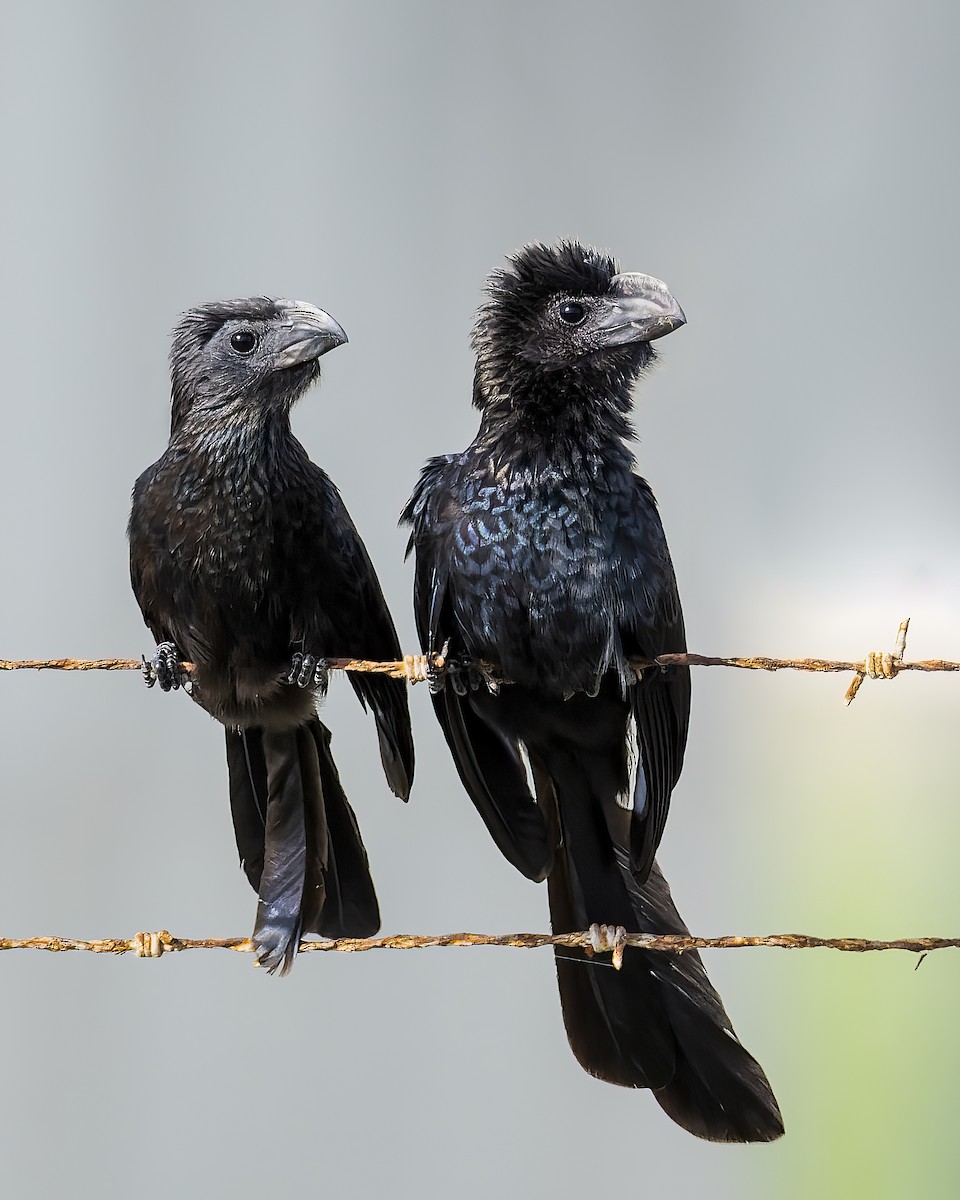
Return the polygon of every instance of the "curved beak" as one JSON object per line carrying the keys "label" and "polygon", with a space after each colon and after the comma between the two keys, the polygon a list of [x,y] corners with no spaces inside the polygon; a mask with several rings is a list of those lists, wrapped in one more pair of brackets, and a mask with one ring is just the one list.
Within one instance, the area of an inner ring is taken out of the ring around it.
{"label": "curved beak", "polygon": [[612,279],[606,298],[609,304],[609,311],[604,314],[600,324],[606,345],[618,345],[636,342],[648,342],[669,334],[686,323],[686,318],[680,306],[662,281],[650,276],[638,273],[620,273]]}
{"label": "curved beak", "polygon": [[289,320],[282,323],[275,362],[277,369],[283,369],[315,360],[327,352],[348,341],[347,335],[337,321],[326,312],[306,303],[292,302],[286,309]]}

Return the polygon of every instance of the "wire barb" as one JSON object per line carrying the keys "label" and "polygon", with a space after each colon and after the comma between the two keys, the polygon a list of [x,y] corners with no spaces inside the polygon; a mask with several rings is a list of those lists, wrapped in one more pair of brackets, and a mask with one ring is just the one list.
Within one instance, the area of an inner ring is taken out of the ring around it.
{"label": "wire barb", "polygon": [[872,679],[893,679],[905,666],[903,661],[906,648],[906,638],[910,621],[909,617],[901,622],[898,630],[894,652],[869,651],[861,670],[857,671],[846,692],[844,699],[847,706],[854,700],[864,678],[868,676]]}
{"label": "wire barb", "polygon": [[611,953],[611,961],[613,968],[619,971],[622,967],[624,947],[628,944],[626,929],[621,926],[610,926],[603,924],[593,924],[589,931],[590,943],[585,949],[588,957],[598,954],[607,952]]}
{"label": "wire barb", "polygon": [[173,939],[171,934],[165,930],[152,933],[138,932],[130,942],[130,949],[136,956],[141,957],[159,958],[166,950],[172,948]]}

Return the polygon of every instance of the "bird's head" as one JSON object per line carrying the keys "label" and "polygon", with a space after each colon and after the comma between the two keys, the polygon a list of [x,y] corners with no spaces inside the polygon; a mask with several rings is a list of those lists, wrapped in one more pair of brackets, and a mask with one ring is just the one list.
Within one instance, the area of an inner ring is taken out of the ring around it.
{"label": "bird's head", "polygon": [[204,304],[184,313],[174,330],[170,359],[172,384],[172,431],[177,429],[189,413],[213,421],[217,414],[244,410],[253,412],[288,409],[319,376],[319,357],[348,340],[342,328],[330,315],[308,303],[263,297]]}
{"label": "bird's head", "polygon": [[498,394],[511,393],[514,401],[525,397],[593,390],[626,392],[638,373],[655,356],[650,343],[682,326],[687,318],[663,282],[645,274],[621,273],[613,257],[570,240],[555,245],[529,244],[513,256],[508,267],[493,274],[487,284],[488,299],[479,311],[473,337],[479,365],[475,403],[482,408]]}

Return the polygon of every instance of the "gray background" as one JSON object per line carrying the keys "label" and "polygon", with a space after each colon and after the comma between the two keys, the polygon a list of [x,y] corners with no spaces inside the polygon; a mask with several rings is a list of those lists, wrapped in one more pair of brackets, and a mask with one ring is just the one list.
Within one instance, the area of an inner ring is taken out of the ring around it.
{"label": "gray background", "polygon": [[[0,8],[3,419],[0,650],[3,657],[135,655],[151,645],[128,587],[124,533],[131,482],[166,443],[168,331],[179,311],[199,301],[265,291],[327,306],[351,335],[294,416],[298,435],[338,482],[373,555],[407,647],[415,647],[398,512],[426,455],[461,448],[474,433],[468,334],[484,274],[524,241],[571,235],[614,249],[625,267],[666,278],[690,318],[638,395],[639,461],[660,499],[697,651],[854,656],[891,643],[902,615],[914,617],[909,655],[960,658],[956,368],[958,7],[891,4],[13,3]],[[649,1096],[603,1086],[581,1073],[565,1045],[548,952],[462,951],[307,957],[287,980],[266,978],[247,957],[212,951],[153,961],[20,953],[0,957],[0,1138],[7,1196],[574,1196],[616,1193],[732,1197],[956,1195],[960,960],[899,956],[716,952],[707,961],[742,1037],[769,1070],[789,1131],[774,1147],[727,1148],[698,1143],[669,1123]],[[957,933],[957,678],[912,676],[872,686],[845,712],[843,678],[698,671],[689,755],[660,859],[695,932]],[[231,842],[221,731],[185,700],[146,692],[136,675],[16,675],[2,677],[2,935],[122,936],[163,926],[182,936],[246,934],[255,909]],[[340,679],[326,709],[345,783],[363,823],[388,931],[544,930],[546,897],[501,861],[457,782],[421,688],[412,697],[420,763],[410,806],[391,798],[379,773],[373,732]]]}

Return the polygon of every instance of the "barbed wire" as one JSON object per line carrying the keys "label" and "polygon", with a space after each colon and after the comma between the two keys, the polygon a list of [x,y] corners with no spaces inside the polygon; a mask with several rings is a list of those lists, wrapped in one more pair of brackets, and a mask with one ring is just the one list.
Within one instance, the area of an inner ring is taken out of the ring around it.
{"label": "barbed wire", "polygon": [[[825,938],[802,934],[704,937],[629,933],[619,927],[600,925],[590,931],[562,934],[521,933],[498,935],[467,933],[305,940],[299,946],[300,952],[333,951],[352,953],[379,949],[400,950],[477,946],[490,946],[529,949],[548,947],[580,948],[590,955],[610,952],[613,967],[620,968],[626,947],[677,954],[695,950],[745,948],[824,949],[858,953],[897,949],[922,955],[934,950],[960,947],[960,938],[920,937],[883,940],[854,937]],[[672,666],[716,666],[773,672],[784,669],[819,673],[854,672],[844,698],[849,705],[865,678],[893,679],[902,671],[960,672],[960,662],[939,659],[904,661],[909,618],[900,623],[893,652],[870,651],[862,661],[818,658],[793,658],[708,656],[690,652],[664,654],[652,659],[629,659],[635,671]],[[117,955],[131,953],[139,957],[159,957],[165,953],[199,949],[225,949],[248,954],[256,950],[250,938],[180,938],[162,930],[150,933],[137,933],[134,937],[85,940],[60,937],[0,938],[0,950],[31,949],[52,952],[77,951]],[[411,684],[440,678],[455,666],[441,654],[405,656],[402,660],[382,661],[348,658],[328,658],[321,664],[330,670],[381,674],[405,679]],[[141,671],[150,666],[142,659],[60,659],[0,660],[0,670]],[[471,664],[495,686],[511,681],[497,678],[495,665],[480,662]],[[196,669],[191,662],[179,664],[186,674]]]}
{"label": "barbed wire", "polygon": [[[854,676],[844,696],[845,703],[850,705],[864,679],[893,679],[902,671],[937,672],[960,672],[960,662],[940,659],[905,661],[906,639],[910,618],[906,618],[899,627],[893,652],[870,651],[863,660],[838,660],[822,658],[795,658],[710,656],[689,652],[663,654],[652,659],[630,658],[630,665],[635,671],[673,666],[720,667],[767,671],[790,670],[820,673],[853,672]],[[383,661],[349,658],[327,658],[321,662],[327,669],[347,672],[378,673],[407,680],[411,684],[442,678],[454,665],[441,654],[406,655],[402,660]],[[103,671],[143,670],[143,659],[62,659],[0,660],[0,670],[31,670]],[[494,664],[480,662],[471,664],[495,684],[509,684],[509,680],[497,678]],[[179,664],[187,675],[196,668],[191,662]]]}
{"label": "barbed wire", "polygon": [[[676,954],[705,949],[775,948],[788,950],[823,949],[857,953],[896,950],[922,954],[946,948],[960,949],[960,938],[920,937],[884,940],[849,937],[825,938],[802,934],[776,934],[760,936],[729,935],[714,937],[669,934],[654,935],[625,932],[622,927],[598,926],[589,931],[560,934],[515,933],[499,935],[463,933],[440,935],[416,935],[402,934],[373,938],[344,938],[301,941],[299,952],[352,952],[488,946],[530,949],[553,947],[584,949],[589,955],[610,953],[613,965],[619,970],[626,947]],[[55,952],[75,951],[156,958],[166,953],[202,949],[224,949],[242,953],[253,953],[256,947],[249,938],[180,938],[164,930],[150,933],[137,933],[134,937],[85,940],[46,936],[21,939],[0,938],[0,950],[28,949]]]}

